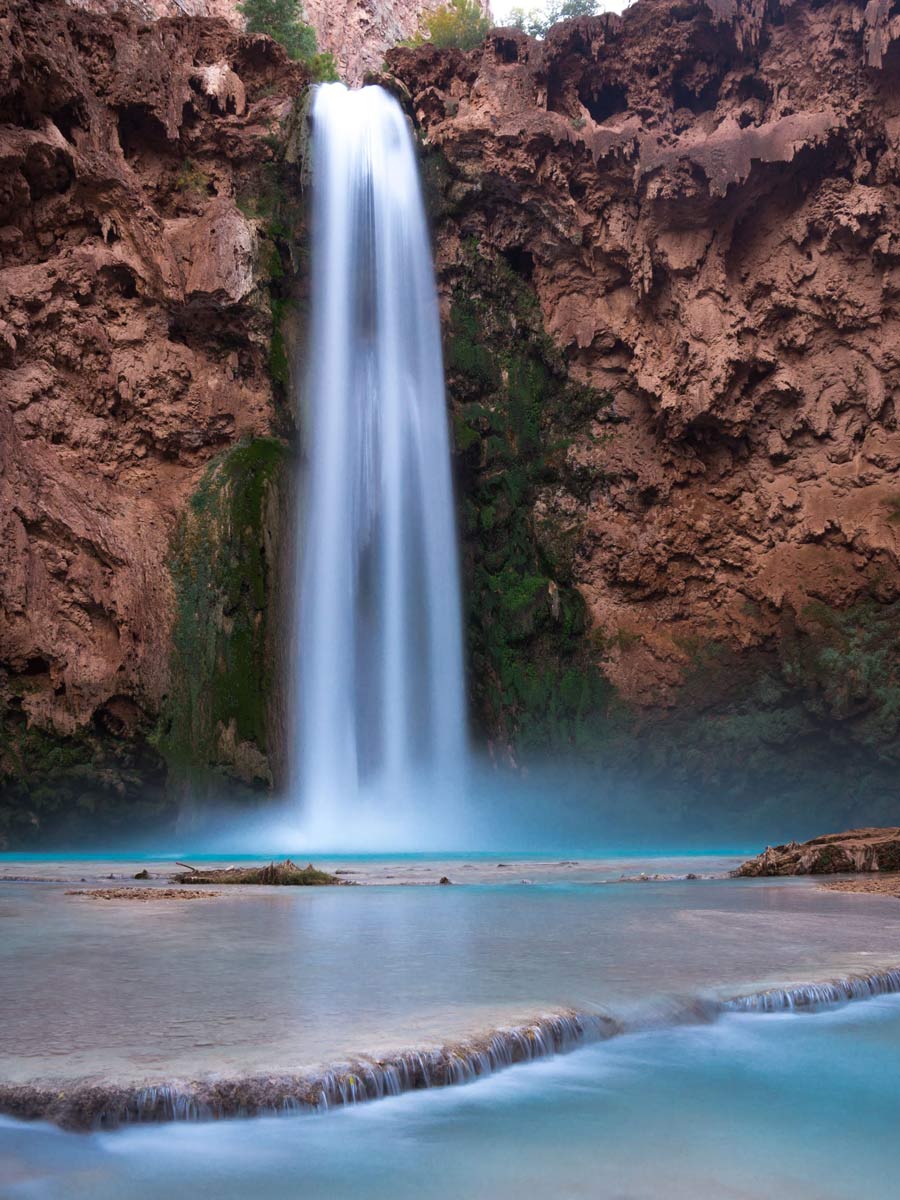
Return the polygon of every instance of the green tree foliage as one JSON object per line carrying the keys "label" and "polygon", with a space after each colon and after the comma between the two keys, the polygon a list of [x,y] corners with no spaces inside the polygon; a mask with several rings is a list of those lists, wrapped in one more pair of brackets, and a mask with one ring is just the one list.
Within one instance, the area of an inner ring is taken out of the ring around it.
{"label": "green tree foliage", "polygon": [[237,7],[246,19],[248,32],[266,34],[282,45],[291,59],[309,61],[315,58],[317,49],[316,36],[313,27],[304,21],[304,11],[300,0],[246,0]]}
{"label": "green tree foliage", "polygon": [[424,29],[412,41],[413,46],[428,43],[443,49],[453,48],[470,51],[481,44],[491,27],[491,20],[483,11],[477,0],[448,0],[447,4],[425,16]]}
{"label": "green tree foliage", "polygon": [[320,52],[306,60],[310,70],[311,79],[313,83],[338,81],[340,77],[335,58],[331,52]]}
{"label": "green tree foliage", "polygon": [[595,15],[601,11],[599,0],[549,0],[542,8],[533,8],[528,10],[517,8],[513,10],[509,24],[522,30],[535,37],[543,38],[552,26],[561,21],[577,17]]}

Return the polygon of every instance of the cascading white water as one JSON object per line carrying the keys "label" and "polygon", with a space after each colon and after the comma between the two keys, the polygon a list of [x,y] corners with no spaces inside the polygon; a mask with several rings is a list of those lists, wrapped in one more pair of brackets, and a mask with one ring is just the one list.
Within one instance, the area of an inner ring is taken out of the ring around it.
{"label": "cascading white water", "polygon": [[376,86],[350,91],[339,83],[320,86],[313,107],[313,273],[309,379],[305,406],[307,485],[301,492],[296,681],[295,780],[310,841],[335,845],[365,842],[365,825],[398,843],[410,819],[452,783],[465,758],[465,710],[458,566],[437,296],[413,139],[397,100]]}

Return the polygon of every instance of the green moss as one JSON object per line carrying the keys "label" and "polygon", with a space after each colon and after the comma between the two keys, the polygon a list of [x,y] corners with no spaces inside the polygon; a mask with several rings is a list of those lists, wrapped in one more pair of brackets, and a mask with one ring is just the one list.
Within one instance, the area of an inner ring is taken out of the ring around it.
{"label": "green moss", "polygon": [[290,380],[290,364],[287,351],[284,326],[294,309],[293,301],[287,299],[272,298],[271,303],[273,333],[270,344],[269,367],[271,378],[284,389],[288,387]]}
{"label": "green moss", "polygon": [[272,488],[279,485],[287,456],[286,446],[274,439],[262,438],[238,446],[210,463],[175,536],[170,567],[177,600],[177,616],[173,638],[172,687],[158,743],[170,764],[184,771],[219,767],[222,762],[221,731],[232,728],[238,741],[250,744],[264,755],[268,747],[268,708],[274,670],[267,651],[267,624],[271,617],[275,565],[270,559],[265,536],[266,510]]}
{"label": "green moss", "polygon": [[138,729],[131,739],[118,738],[92,726],[67,734],[28,724],[15,694],[21,690],[16,679],[7,681],[7,699],[0,704],[0,849],[27,846],[52,840],[58,844],[76,843],[87,838],[131,834],[136,826],[149,830],[158,826],[173,814],[164,790],[164,766]]}
{"label": "green moss", "polygon": [[586,754],[596,752],[622,713],[614,692],[597,664],[595,649],[585,635],[584,601],[572,585],[572,566],[581,524],[568,520],[562,529],[552,512],[537,519],[533,510],[540,487],[567,486],[563,450],[610,401],[610,396],[568,380],[564,358],[544,331],[535,292],[502,260],[490,261],[473,242],[453,289],[445,352],[463,497],[468,642],[476,713],[487,734],[506,737],[520,752],[573,750]]}
{"label": "green moss", "polygon": [[783,679],[804,692],[809,710],[819,718],[852,725],[857,739],[880,754],[900,760],[900,602],[886,605],[871,598],[846,609],[835,609],[820,603],[810,604],[801,615],[802,621],[783,639],[781,653]]}

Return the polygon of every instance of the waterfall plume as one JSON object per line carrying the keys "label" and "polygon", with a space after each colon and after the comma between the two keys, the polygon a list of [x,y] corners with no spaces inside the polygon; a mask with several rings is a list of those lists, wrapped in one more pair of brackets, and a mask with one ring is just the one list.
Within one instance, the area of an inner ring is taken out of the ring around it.
{"label": "waterfall plume", "polygon": [[337,846],[365,842],[374,830],[396,846],[429,805],[439,807],[454,789],[465,758],[465,711],[458,560],[437,296],[413,136],[398,102],[378,86],[352,91],[338,83],[319,87],[313,109],[313,252],[309,372],[304,403],[305,485],[300,491],[293,787],[301,800],[304,829],[313,842]]}

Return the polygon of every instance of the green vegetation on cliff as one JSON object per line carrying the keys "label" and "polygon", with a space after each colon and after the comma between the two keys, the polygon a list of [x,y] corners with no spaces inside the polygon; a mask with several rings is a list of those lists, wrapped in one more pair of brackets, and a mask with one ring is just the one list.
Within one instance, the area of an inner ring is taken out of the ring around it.
{"label": "green vegetation on cliff", "polygon": [[440,49],[450,49],[471,50],[480,45],[491,28],[492,23],[477,0],[449,0],[446,4],[424,15],[421,31],[408,43],[414,46],[428,43]]}
{"label": "green vegetation on cliff", "polygon": [[[842,610],[816,602],[799,614],[785,613],[777,641],[749,651],[714,641],[684,646],[691,658],[682,687],[671,710],[645,712],[633,730],[641,749],[641,766],[647,777],[683,794],[713,792],[723,812],[737,819],[749,813],[777,828],[787,822],[807,823],[813,811],[823,828],[864,823],[890,822],[896,818],[896,774],[900,743],[900,601],[885,605],[868,599]],[[619,751],[626,762],[627,743]]]}
{"label": "green vegetation on cliff", "polygon": [[314,82],[337,79],[336,63],[331,53],[318,53],[316,34],[313,26],[306,22],[303,4],[298,0],[244,0],[237,7],[246,20],[247,32],[265,34],[283,46],[289,58],[304,62],[309,68]]}
{"label": "green vegetation on cliff", "polygon": [[601,10],[600,0],[549,0],[541,6],[517,7],[512,10],[508,24],[518,28],[537,38],[544,38],[552,27],[559,22],[577,17],[597,15]]}
{"label": "green vegetation on cliff", "polygon": [[470,244],[463,269],[455,280],[445,352],[462,489],[466,617],[474,710],[487,735],[502,737],[518,752],[593,752],[608,738],[616,708],[614,691],[595,662],[595,650],[586,636],[584,602],[572,583],[572,568],[580,531],[579,518],[558,518],[550,507],[535,504],[542,493],[584,491],[603,483],[599,474],[579,479],[566,459],[569,445],[611,401],[611,397],[569,380],[562,356],[544,330],[534,290],[503,260],[485,258]]}
{"label": "green vegetation on cliff", "polygon": [[309,91],[301,95],[281,122],[272,125],[264,139],[270,156],[241,177],[236,203],[255,222],[260,243],[257,273],[261,306],[267,308],[271,319],[268,364],[274,398],[273,436],[254,439],[230,448],[209,464],[181,520],[173,544],[170,566],[177,606],[171,665],[172,686],[158,723],[156,742],[169,767],[169,782],[174,791],[218,790],[223,780],[254,791],[266,791],[272,784],[273,760],[280,748],[272,743],[279,701],[276,640],[285,636],[278,597],[279,559],[284,542],[283,511],[290,488],[288,465],[295,420],[292,410],[291,381],[300,307],[298,282],[306,267],[306,201],[302,176],[306,164]]}
{"label": "green vegetation on cliff", "polygon": [[173,638],[172,687],[157,743],[173,771],[188,783],[222,771],[246,784],[264,788],[269,782],[269,717],[275,670],[269,632],[275,616],[278,490],[286,488],[287,447],[273,438],[263,438],[238,445],[210,463],[182,520],[174,542],[170,568],[178,606]]}
{"label": "green vegetation on cliff", "polygon": [[819,719],[845,724],[855,740],[885,759],[900,760],[900,601],[885,605],[871,598],[839,611],[817,602],[803,611],[803,628],[782,643],[782,674],[786,681],[805,690],[809,712]]}
{"label": "green vegetation on cliff", "polygon": [[103,724],[101,712],[91,726],[66,734],[28,723],[21,703],[28,677],[7,680],[8,691],[0,702],[0,850],[38,844],[71,844],[89,836],[114,837],[133,833],[136,826],[149,830],[173,812],[164,790],[165,765],[147,741],[148,728],[137,728],[127,737],[118,736]]}

